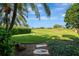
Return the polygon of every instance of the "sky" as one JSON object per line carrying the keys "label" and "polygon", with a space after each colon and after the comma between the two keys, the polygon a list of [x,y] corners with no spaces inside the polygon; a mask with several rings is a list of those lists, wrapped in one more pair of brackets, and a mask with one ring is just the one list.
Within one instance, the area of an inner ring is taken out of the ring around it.
{"label": "sky", "polygon": [[42,5],[40,4],[36,4],[38,8],[40,13],[40,19],[41,17],[40,21],[38,18],[36,18],[34,11],[33,12],[30,6],[29,5],[28,10],[29,11],[28,16],[29,16],[27,20],[27,25],[28,23],[29,27],[37,28],[41,27],[50,28],[54,26],[55,24],[59,24],[63,26],[65,26],[64,18],[66,11],[71,5],[70,3],[48,3],[49,9],[50,7],[51,15],[52,16],[48,17],[47,16]]}

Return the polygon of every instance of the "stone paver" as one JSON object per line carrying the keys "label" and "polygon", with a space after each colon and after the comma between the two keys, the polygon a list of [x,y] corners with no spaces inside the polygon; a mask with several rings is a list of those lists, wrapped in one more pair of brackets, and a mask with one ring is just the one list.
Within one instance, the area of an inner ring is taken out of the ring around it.
{"label": "stone paver", "polygon": [[34,54],[40,56],[44,56],[49,55],[49,50],[48,52],[47,44],[36,44],[36,48],[33,52]]}
{"label": "stone paver", "polygon": [[49,54],[48,50],[46,49],[36,49],[32,52],[35,54],[41,55],[40,54],[42,55],[43,54]]}
{"label": "stone paver", "polygon": [[39,44],[35,46],[37,47],[36,48],[42,47],[46,47],[48,45],[44,44]]}

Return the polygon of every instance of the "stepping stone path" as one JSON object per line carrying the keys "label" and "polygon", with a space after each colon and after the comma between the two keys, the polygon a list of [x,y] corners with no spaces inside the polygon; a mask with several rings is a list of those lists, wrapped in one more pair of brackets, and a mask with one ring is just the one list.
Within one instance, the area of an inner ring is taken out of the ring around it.
{"label": "stepping stone path", "polygon": [[46,43],[42,43],[40,44],[20,44],[20,47],[24,47],[25,49],[21,51],[19,51],[16,47],[16,50],[15,55],[18,56],[49,56],[49,53],[48,48]]}
{"label": "stepping stone path", "polygon": [[48,56],[49,54],[47,46],[47,44],[36,44],[36,49],[33,51],[34,55],[41,56]]}

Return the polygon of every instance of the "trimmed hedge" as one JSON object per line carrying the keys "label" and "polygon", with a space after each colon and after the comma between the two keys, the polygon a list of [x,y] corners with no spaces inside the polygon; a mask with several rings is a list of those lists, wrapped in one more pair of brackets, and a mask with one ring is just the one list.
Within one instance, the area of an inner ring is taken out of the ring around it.
{"label": "trimmed hedge", "polygon": [[[30,28],[26,28],[16,27],[18,28],[13,28],[11,32],[12,35],[23,34],[31,33],[31,29]],[[1,27],[0,28],[4,30],[6,29],[2,27]]]}
{"label": "trimmed hedge", "polygon": [[14,35],[18,34],[22,34],[31,33],[31,29],[27,28],[13,28],[12,31],[13,36]]}

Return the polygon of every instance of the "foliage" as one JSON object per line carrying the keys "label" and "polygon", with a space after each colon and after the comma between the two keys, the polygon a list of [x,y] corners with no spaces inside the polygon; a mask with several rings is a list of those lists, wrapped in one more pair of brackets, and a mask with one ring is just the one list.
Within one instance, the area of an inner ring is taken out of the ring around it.
{"label": "foliage", "polygon": [[[1,26],[5,26],[6,30],[5,31],[3,27],[2,31],[0,28],[1,33],[0,34],[0,47],[1,49],[0,54],[3,55],[10,55],[10,54],[12,50],[12,46],[10,42],[11,41],[10,38],[11,38],[10,33],[15,23],[15,25],[16,25],[20,24],[26,26],[27,26],[26,23],[26,18],[23,16],[26,16],[25,12],[28,13],[28,9],[26,8],[28,8],[28,4],[16,3],[8,4],[10,3],[3,3],[5,4],[0,4],[1,5],[0,8],[0,18],[1,16],[0,20],[0,24]],[[35,11],[36,16],[39,17],[40,17],[40,14],[37,6],[35,5],[37,4],[30,3],[29,5],[31,6],[33,11]],[[44,6],[47,16],[50,16],[50,11],[47,5],[48,4],[41,4]],[[16,30],[15,28],[14,32],[17,34],[20,32],[21,33],[23,33],[27,30],[25,29],[20,29]],[[30,30],[28,31],[26,32],[28,32],[32,31]],[[27,16],[28,16],[28,15],[27,14]],[[21,32],[21,31],[22,31],[23,32]],[[18,33],[16,33],[16,32],[17,32]],[[2,33],[3,33],[3,34],[2,35]]]}
{"label": "foliage", "polygon": [[78,42],[78,45],[74,44],[74,41],[73,43],[69,42],[69,45],[67,40],[67,42],[59,40],[60,39],[57,39],[49,41],[48,45],[50,54],[54,56],[78,56],[79,54],[79,46],[78,47],[79,44]]}
{"label": "foliage", "polygon": [[[12,35],[23,34],[31,33],[31,29],[29,28],[19,26],[21,27],[18,27],[17,26],[15,27],[11,30],[11,33]],[[4,27],[0,27],[1,29],[5,30],[5,28]]]}
{"label": "foliage", "polygon": [[4,29],[0,28],[0,55],[7,56],[11,55],[12,51],[13,44],[11,38],[11,33],[8,32]]}
{"label": "foliage", "polygon": [[12,30],[12,34],[15,35],[20,34],[24,34],[31,33],[31,29],[27,28],[13,28]]}
{"label": "foliage", "polygon": [[52,27],[55,28],[63,28],[62,25],[56,24]]}
{"label": "foliage", "polygon": [[64,20],[66,23],[66,27],[69,28],[79,28],[79,3],[75,3],[70,6],[70,7],[66,12],[65,19]]}
{"label": "foliage", "polygon": [[[0,4],[1,5],[0,8],[1,8],[0,11],[1,12],[0,15],[1,19],[0,22],[1,26],[2,24],[5,25],[5,23],[8,27],[9,29],[9,27],[13,27],[14,23],[17,27],[17,25],[21,26],[20,25],[26,26],[27,25],[26,21],[27,23],[26,19],[27,21],[29,14],[28,16],[29,11],[28,7],[31,7],[31,10],[35,12],[36,17],[40,19],[40,14],[37,4],[31,3],[13,3],[11,4],[7,3],[3,3],[5,4]],[[45,11],[48,17],[49,16],[50,16],[51,13],[49,8],[48,5],[49,4],[42,3],[41,6],[43,6]],[[10,25],[11,26],[9,26],[9,25]]]}

